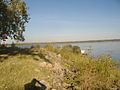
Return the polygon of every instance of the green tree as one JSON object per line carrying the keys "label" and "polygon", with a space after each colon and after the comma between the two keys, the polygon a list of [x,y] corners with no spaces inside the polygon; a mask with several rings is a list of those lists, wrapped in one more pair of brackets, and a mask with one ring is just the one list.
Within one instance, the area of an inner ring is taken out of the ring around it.
{"label": "green tree", "polygon": [[5,40],[9,38],[16,40],[23,41],[24,41],[24,38],[23,33],[25,30],[25,24],[28,23],[29,20],[28,9],[24,0],[0,0],[0,40],[6,41]]}

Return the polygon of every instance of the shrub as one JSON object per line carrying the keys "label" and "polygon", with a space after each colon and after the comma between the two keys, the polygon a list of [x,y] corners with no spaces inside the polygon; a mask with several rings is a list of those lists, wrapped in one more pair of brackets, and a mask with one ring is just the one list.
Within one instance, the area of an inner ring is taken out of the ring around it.
{"label": "shrub", "polygon": [[47,44],[45,47],[46,50],[57,53],[57,55],[60,51],[60,48],[56,48],[51,44]]}
{"label": "shrub", "polygon": [[74,90],[120,90],[120,71],[117,67],[117,65],[113,60],[106,56],[98,58],[99,59],[95,60],[86,56],[86,57],[81,58],[77,57],[79,59],[77,59],[71,55],[70,55],[72,59],[73,60],[69,60],[69,63],[68,63],[70,67],[68,67],[70,71],[66,74],[65,79],[65,80],[70,86],[67,88],[72,88]]}
{"label": "shrub", "polygon": [[[60,53],[64,59],[63,59],[61,63],[67,68],[66,73],[65,71],[65,76],[64,80],[69,86],[65,87],[69,90],[120,90],[120,69],[118,67],[118,63],[117,63],[110,58],[112,57],[106,56],[102,56],[97,59],[95,59],[89,56],[88,55],[84,56],[80,54],[80,48],[76,46],[66,45],[68,46],[64,46],[60,51]],[[50,47],[49,48],[47,47],[49,50],[55,51],[55,49],[56,48],[48,46]]]}
{"label": "shrub", "polygon": [[73,53],[81,53],[80,47],[78,46],[73,46],[72,49],[73,49]]}
{"label": "shrub", "polygon": [[41,45],[37,44],[33,47],[38,48],[40,48],[40,46]]}
{"label": "shrub", "polygon": [[73,50],[72,45],[67,45],[62,47],[62,51],[69,52],[73,52]]}
{"label": "shrub", "polygon": [[67,46],[62,47],[62,51],[69,52],[76,53],[78,53],[76,54],[81,53],[80,47],[78,46],[67,45]]}

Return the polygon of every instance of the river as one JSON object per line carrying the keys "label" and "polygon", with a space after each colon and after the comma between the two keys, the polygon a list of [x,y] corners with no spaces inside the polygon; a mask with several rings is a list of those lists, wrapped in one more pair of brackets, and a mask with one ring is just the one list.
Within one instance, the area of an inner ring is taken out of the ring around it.
{"label": "river", "polygon": [[113,59],[118,60],[120,60],[120,41],[111,41],[107,42],[91,42],[87,43],[89,42],[83,43],[70,43],[66,44],[68,43],[64,44],[56,44],[56,46],[58,46],[62,47],[62,46],[70,44],[75,46],[79,46],[82,50],[86,50],[86,52],[94,57],[97,57],[103,55],[110,55]]}
{"label": "river", "polygon": [[[77,43],[58,43],[54,44],[54,46],[59,47],[61,47],[67,45],[79,46],[82,50],[86,50],[86,52],[94,57],[97,57],[103,55],[109,55],[115,60],[120,60],[120,41],[111,41],[107,42],[91,42]],[[30,45],[24,45],[21,47],[24,47],[27,48],[25,47],[29,48],[32,46]],[[41,47],[45,46],[45,44],[40,44]]]}

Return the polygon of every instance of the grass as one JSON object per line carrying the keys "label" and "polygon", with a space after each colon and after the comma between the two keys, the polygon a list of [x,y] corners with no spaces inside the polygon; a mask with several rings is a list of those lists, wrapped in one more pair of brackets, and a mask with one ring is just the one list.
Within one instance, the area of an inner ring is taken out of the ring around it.
{"label": "grass", "polygon": [[5,62],[0,63],[0,90],[22,90],[24,89],[24,85],[29,82],[34,78],[39,79],[37,80],[41,80],[41,79],[46,77],[49,73],[49,71],[45,68],[40,67],[37,61],[33,60],[32,57],[28,56],[30,57],[22,56],[16,56],[14,57],[10,57],[9,60],[3,61]]}
{"label": "grass", "polygon": [[[44,79],[48,80],[50,80],[46,77],[50,75],[50,72],[48,68],[42,67],[38,64],[41,62],[44,62],[42,61],[39,60],[39,61],[35,59],[36,55],[32,55],[32,54],[30,55],[18,53],[14,55],[9,55],[8,53],[8,58],[7,59],[1,58],[0,59],[2,59],[2,62],[0,62],[0,90],[24,90],[24,86],[25,84],[30,82],[33,78],[35,78],[40,81]],[[3,54],[1,57],[4,55],[6,55],[7,57],[7,54]]]}
{"label": "grass", "polygon": [[[66,58],[64,60],[63,58],[62,64],[69,69],[68,73],[67,71],[65,77],[65,82],[69,84],[69,86],[67,88],[71,90],[120,90],[120,74],[119,63],[115,62],[111,57],[107,56],[102,56],[96,59],[93,58],[88,55],[83,55],[79,52],[80,53],[76,53],[72,52],[74,51],[72,46],[66,46],[58,50],[62,57]],[[52,50],[50,49],[49,49],[47,50]],[[53,48],[52,51],[54,51]]]}
{"label": "grass", "polygon": [[[62,60],[60,62],[61,66],[64,67],[65,71],[64,72],[64,83],[67,83],[66,90],[120,90],[120,74],[119,63],[115,62],[117,61],[112,60],[112,58],[108,56],[102,56],[98,58],[95,59],[88,55],[82,55],[80,51],[80,48],[72,46],[71,45],[60,48],[55,48],[51,45],[47,45],[43,50],[38,47],[37,48],[27,49],[15,49],[9,48],[3,49],[3,53],[1,48],[0,59],[0,90],[24,90],[24,85],[29,82],[34,78],[35,78],[40,81],[43,80],[47,81],[45,82],[53,83],[52,78],[56,76],[51,77],[53,74],[47,66],[44,67],[40,66],[41,61],[42,62],[46,62],[45,57],[43,53],[45,50],[45,52],[49,51],[51,52],[50,54],[56,57],[57,55],[61,55]],[[48,59],[47,63],[52,62],[53,64],[54,60]],[[52,54],[55,53],[57,54]]]}

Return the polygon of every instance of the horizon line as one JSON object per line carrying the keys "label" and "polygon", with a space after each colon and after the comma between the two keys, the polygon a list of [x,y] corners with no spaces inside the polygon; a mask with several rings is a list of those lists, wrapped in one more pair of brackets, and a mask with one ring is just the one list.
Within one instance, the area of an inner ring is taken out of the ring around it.
{"label": "horizon line", "polygon": [[64,41],[52,41],[48,42],[50,41],[46,42],[20,42],[20,44],[34,44],[32,43],[37,44],[39,43],[44,44],[48,44],[61,43],[81,43],[94,42],[101,42],[114,41],[120,41],[120,39],[100,39],[96,40],[78,40]]}

